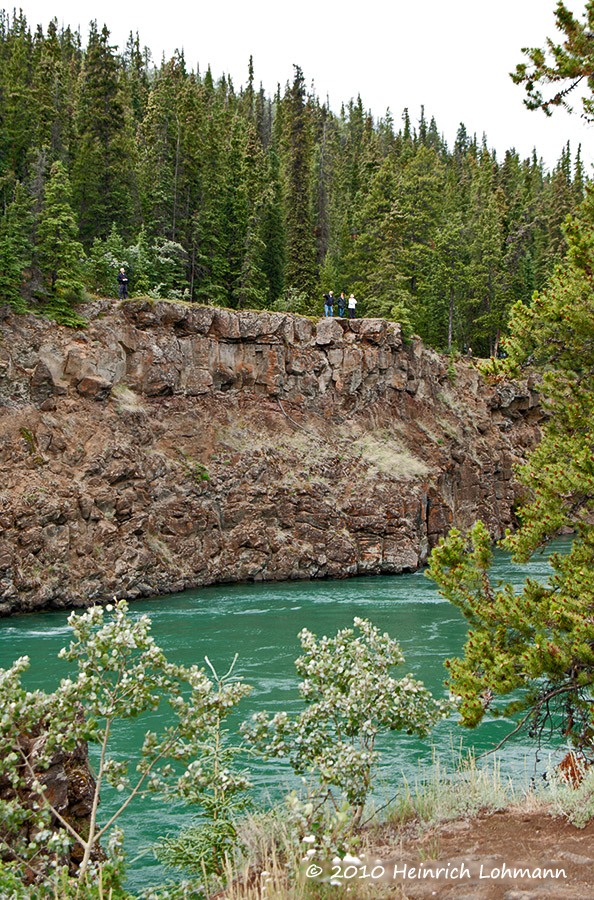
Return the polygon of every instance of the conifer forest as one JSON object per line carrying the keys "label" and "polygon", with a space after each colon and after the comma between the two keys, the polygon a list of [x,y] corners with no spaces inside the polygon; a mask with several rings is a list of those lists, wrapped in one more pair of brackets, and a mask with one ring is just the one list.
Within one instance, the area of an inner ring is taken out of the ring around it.
{"label": "conifer forest", "polygon": [[552,172],[546,169],[536,150],[525,160],[510,148],[502,158],[460,124],[453,146],[448,146],[435,119],[422,112],[417,122],[406,111],[375,117],[359,96],[335,111],[308,89],[306,75],[295,65],[293,80],[269,97],[258,84],[253,60],[246,59],[246,84],[236,88],[228,77],[190,69],[181,52],[157,65],[133,33],[123,49],[113,46],[108,28],[93,22],[85,35],[51,21],[46,29],[29,24],[22,13],[0,13],[0,300],[71,323],[76,321],[76,304],[90,295],[116,296],[116,276],[122,264],[129,274],[131,293],[239,308],[284,310],[320,316],[326,290],[353,292],[358,299],[357,314],[397,319],[436,349],[472,349],[481,356],[496,353],[511,305],[543,287],[564,255],[563,221],[582,201],[585,183],[579,148],[566,146]]}

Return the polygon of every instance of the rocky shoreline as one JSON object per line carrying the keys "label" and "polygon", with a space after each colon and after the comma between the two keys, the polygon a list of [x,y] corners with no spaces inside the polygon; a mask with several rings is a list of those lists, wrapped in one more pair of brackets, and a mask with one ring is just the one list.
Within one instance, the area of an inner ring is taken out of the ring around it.
{"label": "rocky shoreline", "polygon": [[485,385],[469,359],[453,363],[415,341],[404,344],[398,325],[375,319],[318,321],[283,313],[239,311],[144,299],[125,302],[100,301],[85,308],[90,327],[76,331],[30,315],[15,315],[7,305],[0,312],[0,614],[85,605],[117,596],[132,599],[225,582],[319,578],[412,571],[424,563],[432,546],[453,523],[465,528],[481,517],[496,538],[511,524],[519,490],[512,469],[539,440],[539,395],[528,385]]}

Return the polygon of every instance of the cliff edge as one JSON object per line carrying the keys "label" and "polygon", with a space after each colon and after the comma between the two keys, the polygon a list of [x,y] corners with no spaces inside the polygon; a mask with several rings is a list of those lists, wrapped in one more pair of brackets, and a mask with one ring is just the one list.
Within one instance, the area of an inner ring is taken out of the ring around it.
{"label": "cliff edge", "polygon": [[133,300],[120,304],[105,300],[88,306],[89,328],[77,331],[0,307],[0,613],[85,605],[115,596],[132,599],[220,582],[298,579],[412,571],[424,563],[432,546],[453,523],[465,528],[481,517],[496,538],[512,523],[517,489],[512,468],[538,440],[541,413],[536,392],[516,385],[486,386],[469,359],[451,364],[416,341],[405,345],[398,325],[375,319],[314,321],[289,314],[230,310],[161,301]]}

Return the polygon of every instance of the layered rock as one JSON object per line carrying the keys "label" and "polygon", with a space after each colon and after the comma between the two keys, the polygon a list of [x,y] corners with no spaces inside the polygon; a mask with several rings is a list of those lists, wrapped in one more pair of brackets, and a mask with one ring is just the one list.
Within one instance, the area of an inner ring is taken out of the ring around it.
{"label": "layered rock", "polygon": [[4,473],[0,494],[0,610],[5,613],[46,607],[85,605],[112,596],[134,598],[220,582],[308,578],[411,571],[424,563],[430,549],[453,522],[465,528],[481,516],[496,538],[512,523],[517,491],[512,467],[538,439],[539,397],[529,386],[485,386],[470,360],[450,364],[417,341],[404,345],[398,324],[372,319],[315,321],[290,314],[228,310],[166,302],[130,301],[119,306],[109,302],[89,307],[90,327],[76,332],[40,319],[0,310],[0,466]]}

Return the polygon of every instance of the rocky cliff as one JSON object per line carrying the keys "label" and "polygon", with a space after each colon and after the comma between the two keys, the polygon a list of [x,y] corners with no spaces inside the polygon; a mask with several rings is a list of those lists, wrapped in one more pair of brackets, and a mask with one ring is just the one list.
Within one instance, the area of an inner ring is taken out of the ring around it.
{"label": "rocky cliff", "polygon": [[48,607],[85,605],[114,595],[131,599],[219,582],[313,578],[412,571],[424,562],[430,549],[453,522],[465,528],[481,516],[496,537],[512,522],[516,490],[512,467],[538,439],[538,395],[513,385],[485,386],[470,360],[451,365],[416,341],[405,345],[398,325],[380,320],[312,320],[288,314],[229,310],[173,303],[132,300],[120,306],[108,301],[88,306],[89,328],[77,332],[32,316],[16,316],[5,306],[0,311],[0,612],[7,613]]}

